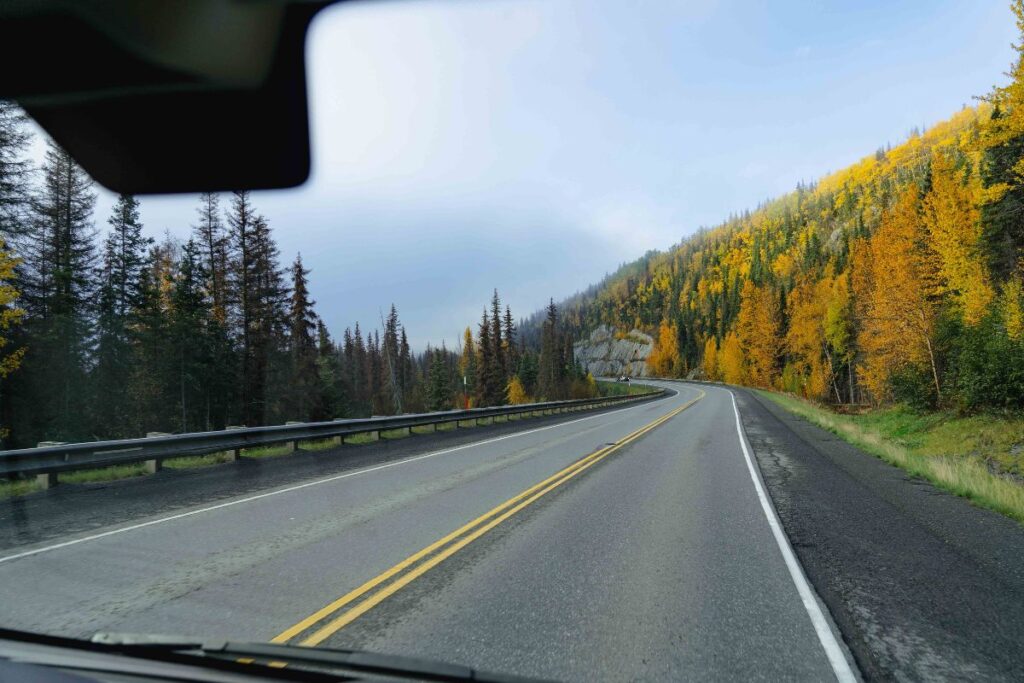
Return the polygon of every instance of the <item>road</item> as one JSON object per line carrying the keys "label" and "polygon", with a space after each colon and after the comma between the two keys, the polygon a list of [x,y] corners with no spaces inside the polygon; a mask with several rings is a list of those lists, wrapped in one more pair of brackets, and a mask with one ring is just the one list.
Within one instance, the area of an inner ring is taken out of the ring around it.
{"label": "road", "polygon": [[[536,426],[530,420],[492,436],[485,428],[454,446],[439,438],[423,441],[432,449],[267,489],[252,488],[234,497],[119,519],[115,515],[93,528],[10,546],[0,554],[0,594],[5,626],[79,636],[105,631],[187,634],[356,648],[429,657],[495,671],[562,680],[719,678],[827,680],[850,673],[827,619],[771,525],[741,441],[731,393],[723,388],[678,385],[668,398],[592,415],[580,415]],[[39,504],[17,515],[18,539],[31,539],[35,518],[44,526],[48,518]],[[78,500],[78,516],[90,515],[89,506]],[[116,488],[87,492],[97,499]]]}

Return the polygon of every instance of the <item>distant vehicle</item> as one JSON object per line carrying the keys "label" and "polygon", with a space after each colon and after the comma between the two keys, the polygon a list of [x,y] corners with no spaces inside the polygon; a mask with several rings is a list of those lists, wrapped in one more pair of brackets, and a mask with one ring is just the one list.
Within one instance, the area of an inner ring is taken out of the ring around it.
{"label": "distant vehicle", "polygon": [[630,381],[630,377],[626,375],[623,375],[618,378],[619,383],[620,382],[628,382]]}

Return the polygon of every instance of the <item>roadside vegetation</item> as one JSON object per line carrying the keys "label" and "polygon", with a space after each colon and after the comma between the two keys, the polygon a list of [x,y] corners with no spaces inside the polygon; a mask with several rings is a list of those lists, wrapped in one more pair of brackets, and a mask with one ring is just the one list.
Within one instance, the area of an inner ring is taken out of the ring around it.
{"label": "roadside vegetation", "polygon": [[598,381],[597,384],[599,392],[601,396],[613,396],[638,395],[652,391],[654,387],[647,385],[634,382],[627,383],[623,382]]}
{"label": "roadside vegetation", "polygon": [[986,415],[962,416],[950,411],[927,412],[900,405],[857,413],[839,413],[827,407],[790,395],[760,390],[759,393],[791,412],[835,434],[844,440],[947,491],[1024,523],[1024,415],[1018,414],[1004,416]]}

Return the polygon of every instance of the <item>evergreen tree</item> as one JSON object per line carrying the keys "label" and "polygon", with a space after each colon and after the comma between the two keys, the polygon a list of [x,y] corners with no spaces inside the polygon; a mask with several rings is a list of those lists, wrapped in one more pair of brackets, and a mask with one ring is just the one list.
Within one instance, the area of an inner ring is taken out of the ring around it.
{"label": "evergreen tree", "polygon": [[176,429],[183,432],[223,428],[222,408],[214,409],[230,386],[224,374],[218,371],[217,360],[220,324],[216,319],[214,305],[205,287],[209,277],[203,266],[204,256],[201,247],[192,239],[183,246],[170,291],[169,321],[167,326],[169,359],[172,364],[169,377],[174,379],[177,408],[174,424]]}
{"label": "evergreen tree", "polygon": [[223,324],[226,320],[226,288],[228,260],[228,242],[222,221],[219,203],[219,195],[215,193],[201,193],[197,210],[199,221],[193,228],[193,238],[200,253],[203,270],[206,275],[205,287],[212,302],[215,317]]}
{"label": "evergreen tree", "polygon": [[104,246],[97,305],[95,364],[92,373],[92,386],[95,398],[91,403],[92,413],[91,431],[106,438],[131,437],[131,398],[125,390],[131,377],[133,316],[143,303],[143,276],[150,264],[148,252],[154,241],[142,235],[138,201],[130,195],[120,195],[109,220],[110,230]]}
{"label": "evergreen tree", "polygon": [[[314,415],[313,419],[321,420],[344,416],[347,410],[346,405],[346,386],[343,378],[342,361],[342,356],[332,340],[325,324],[318,318],[316,322],[317,328],[317,356],[316,361],[320,392],[319,407],[321,411],[319,415]],[[346,329],[347,343],[351,343],[351,333]]]}
{"label": "evergreen tree", "polygon": [[307,277],[310,271],[304,268],[299,254],[291,267],[292,291],[288,313],[289,335],[290,369],[287,386],[288,400],[286,410],[291,419],[305,421],[312,419],[321,419],[325,416],[323,407],[320,401],[321,395],[319,374],[317,341],[314,337],[318,321],[313,310],[314,303],[309,297]]}
{"label": "evergreen tree", "polygon": [[563,356],[563,347],[559,325],[557,308],[552,299],[549,303],[546,318],[543,324],[541,340],[541,348],[538,365],[537,391],[545,400],[556,400],[564,397],[566,393],[566,366]]}
{"label": "evergreen tree", "polygon": [[23,240],[30,232],[30,190],[29,185],[32,174],[32,165],[24,155],[30,141],[30,135],[27,128],[27,117],[15,103],[0,100],[0,238],[9,246],[20,252],[25,245]]}
{"label": "evergreen tree", "polygon": [[262,425],[272,412],[267,403],[267,385],[272,355],[276,358],[283,336],[287,292],[278,263],[278,252],[265,219],[255,213],[246,191],[238,191],[233,194],[232,208],[229,214],[227,300],[231,310],[230,318],[240,349],[240,419],[246,425]]}
{"label": "evergreen tree", "polygon": [[22,445],[45,439],[73,440],[87,437],[86,413],[88,397],[86,378],[93,335],[94,312],[93,295],[94,228],[92,214],[96,196],[90,179],[66,152],[51,142],[46,153],[42,186],[31,202],[32,213],[31,232],[26,238],[23,300],[26,312],[25,335],[30,341],[18,385],[17,415],[11,417]]}
{"label": "evergreen tree", "polygon": [[[496,288],[493,293],[491,305],[491,324],[490,337],[492,345],[492,352],[494,367],[493,371],[500,382],[503,389],[510,374],[502,332],[502,316],[501,303]],[[504,398],[500,401],[504,404]],[[504,397],[504,390],[501,395]]]}
{"label": "evergreen tree", "polygon": [[506,305],[503,323],[503,348],[505,355],[507,371],[510,375],[517,373],[519,360],[519,350],[517,344],[517,330],[509,306]]}
{"label": "evergreen tree", "polygon": [[427,409],[431,411],[451,410],[453,397],[448,354],[442,345],[441,349],[428,350],[429,366],[427,376]]}

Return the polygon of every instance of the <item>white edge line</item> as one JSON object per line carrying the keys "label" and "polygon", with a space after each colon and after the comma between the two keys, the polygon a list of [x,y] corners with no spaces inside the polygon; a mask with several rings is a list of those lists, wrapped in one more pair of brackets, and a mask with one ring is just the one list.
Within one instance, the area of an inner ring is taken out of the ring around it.
{"label": "white edge line", "polygon": [[623,406],[598,415],[593,415],[569,421],[505,435],[406,458],[400,460],[370,467],[242,498],[119,528],[6,556],[0,557],[0,564],[143,528],[237,505],[360,475],[390,468],[466,449],[484,445],[598,418],[611,412],[618,412],[638,408],[645,404]]}
{"label": "white edge line", "polygon": [[814,590],[809,583],[801,567],[783,530],[773,505],[766,493],[758,475],[743,431],[734,392],[729,391],[736,420],[736,427],[743,453],[762,508],[787,567],[827,658],[838,681],[842,683],[855,683],[857,679],[821,608]]}

